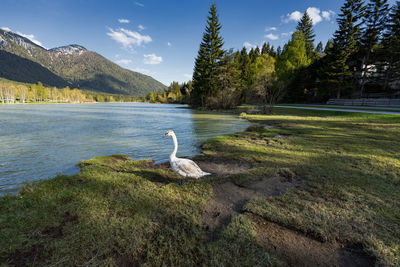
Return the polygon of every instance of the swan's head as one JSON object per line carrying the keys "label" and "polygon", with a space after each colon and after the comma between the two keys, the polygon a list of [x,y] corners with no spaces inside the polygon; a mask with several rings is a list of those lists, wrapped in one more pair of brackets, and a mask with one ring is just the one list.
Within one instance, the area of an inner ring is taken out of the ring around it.
{"label": "swan's head", "polygon": [[164,138],[166,138],[168,136],[176,135],[175,134],[173,130],[169,130],[165,133]]}

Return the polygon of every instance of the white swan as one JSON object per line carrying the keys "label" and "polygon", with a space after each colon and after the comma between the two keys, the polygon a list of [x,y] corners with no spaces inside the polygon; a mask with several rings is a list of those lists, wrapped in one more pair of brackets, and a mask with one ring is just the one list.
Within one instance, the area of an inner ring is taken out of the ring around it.
{"label": "white swan", "polygon": [[170,156],[170,164],[173,170],[179,175],[184,178],[188,177],[197,179],[201,177],[206,175],[210,175],[210,173],[205,172],[201,170],[199,166],[193,161],[188,159],[181,158],[177,158],[176,155],[178,147],[178,144],[176,136],[174,132],[175,131],[170,130],[165,133],[164,138],[168,137],[166,136],[171,136],[173,140],[174,144],[174,149]]}

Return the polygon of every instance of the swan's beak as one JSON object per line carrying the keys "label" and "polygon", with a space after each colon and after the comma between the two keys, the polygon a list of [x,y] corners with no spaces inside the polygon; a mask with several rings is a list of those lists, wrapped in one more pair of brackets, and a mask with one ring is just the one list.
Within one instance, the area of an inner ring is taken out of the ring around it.
{"label": "swan's beak", "polygon": [[165,138],[168,136],[168,133],[164,133],[166,134],[162,137]]}

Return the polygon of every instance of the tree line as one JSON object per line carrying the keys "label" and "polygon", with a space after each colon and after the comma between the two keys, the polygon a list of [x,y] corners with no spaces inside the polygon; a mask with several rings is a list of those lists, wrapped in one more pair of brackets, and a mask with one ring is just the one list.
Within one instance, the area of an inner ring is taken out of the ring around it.
{"label": "tree line", "polygon": [[306,11],[299,22],[290,40],[282,47],[275,48],[266,42],[262,47],[251,48],[249,52],[244,46],[240,51],[225,50],[223,39],[220,33],[222,27],[219,21],[216,7],[214,2],[211,6],[206,26],[196,59],[192,81],[181,85],[175,82],[163,92],[154,92],[147,96],[147,101],[166,103],[187,103],[199,108],[222,109],[232,108],[243,103],[255,103],[262,104],[265,112],[271,111],[274,104],[282,99],[286,102],[323,102],[330,98],[384,96],[399,97],[400,79],[400,1],[397,2],[390,8],[386,0],[371,0],[367,4],[362,0],[345,0],[337,19],[338,28],[325,46],[320,42],[316,47],[312,21]]}
{"label": "tree line", "polygon": [[51,87],[46,87],[40,81],[36,84],[27,84],[4,80],[0,80],[0,103],[13,103],[17,102],[24,103],[40,102],[63,103],[73,103],[96,102],[125,102],[136,101],[140,100],[132,96],[114,95],[110,95],[102,93],[98,93],[89,91],[84,91],[74,88],[72,89],[67,86],[63,88]]}

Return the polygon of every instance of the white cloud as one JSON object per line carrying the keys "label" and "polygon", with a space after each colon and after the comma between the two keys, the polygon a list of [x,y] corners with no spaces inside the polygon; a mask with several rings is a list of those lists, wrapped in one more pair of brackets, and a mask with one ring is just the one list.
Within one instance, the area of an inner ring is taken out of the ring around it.
{"label": "white cloud", "polygon": [[271,33],[266,35],[263,37],[270,39],[271,40],[275,40],[279,39],[279,36]]}
{"label": "white cloud", "polygon": [[306,10],[313,23],[313,25],[315,25],[320,22],[322,21],[322,17],[320,15],[320,9],[315,7],[310,7]]}
{"label": "white cloud", "polygon": [[265,31],[277,31],[277,28],[275,27],[267,27],[266,26]]}
{"label": "white cloud", "polygon": [[43,46],[41,42],[35,39],[35,36],[32,34],[24,34],[20,32],[15,32],[18,34],[28,39],[34,43],[40,46]]}
{"label": "white cloud", "polygon": [[128,30],[123,28],[121,28],[114,30],[108,27],[109,31],[107,34],[109,36],[114,40],[121,44],[124,48],[128,48],[132,49],[134,45],[135,46],[140,46],[144,44],[148,43],[152,41],[151,37],[147,35],[143,35],[137,32]]}
{"label": "white cloud", "polygon": [[192,79],[192,74],[188,74],[186,73],[182,75],[184,76],[184,77],[188,79]]}
{"label": "white cloud", "polygon": [[117,60],[116,63],[124,65],[128,65],[128,64],[132,63],[132,60],[128,59],[119,59],[121,60]]}
{"label": "white cloud", "polygon": [[[323,11],[321,12],[320,8],[314,7],[308,7],[306,10],[308,14],[312,21],[313,25],[315,25],[320,22],[324,19],[330,22],[331,18],[331,17],[335,15],[335,12],[331,10],[327,11]],[[296,10],[291,13],[290,13],[285,16],[281,16],[281,18],[282,22],[287,23],[293,21],[298,21],[302,18],[303,14],[302,12]]]}
{"label": "white cloud", "polygon": [[285,15],[287,16],[282,16],[281,19],[282,17],[282,22],[287,23],[291,21],[299,21],[301,18],[303,14],[299,11],[293,11],[292,13]]}
{"label": "white cloud", "polygon": [[328,11],[322,11],[322,17],[328,21],[332,20],[331,19],[331,15],[333,17],[336,13],[334,11],[330,10]]}
{"label": "white cloud", "polygon": [[246,41],[246,42],[243,43],[243,45],[246,49],[250,50],[252,48],[256,48],[256,45],[251,44],[251,43]]}
{"label": "white cloud", "polygon": [[125,19],[118,19],[119,23],[129,23],[130,21],[131,20]]}
{"label": "white cloud", "polygon": [[143,25],[139,24],[138,27],[139,30],[141,31],[145,29],[145,27]]}
{"label": "white cloud", "polygon": [[139,2],[135,2],[135,5],[142,7],[144,7],[144,4]]}
{"label": "white cloud", "polygon": [[143,59],[144,64],[149,64],[151,65],[160,64],[163,60],[161,56],[157,56],[153,53],[151,54],[144,54],[144,61]]}
{"label": "white cloud", "polygon": [[169,42],[167,42],[167,46],[171,47],[173,45]]}
{"label": "white cloud", "polygon": [[1,27],[0,29],[5,30],[3,31],[11,32],[11,29],[7,27]]}

